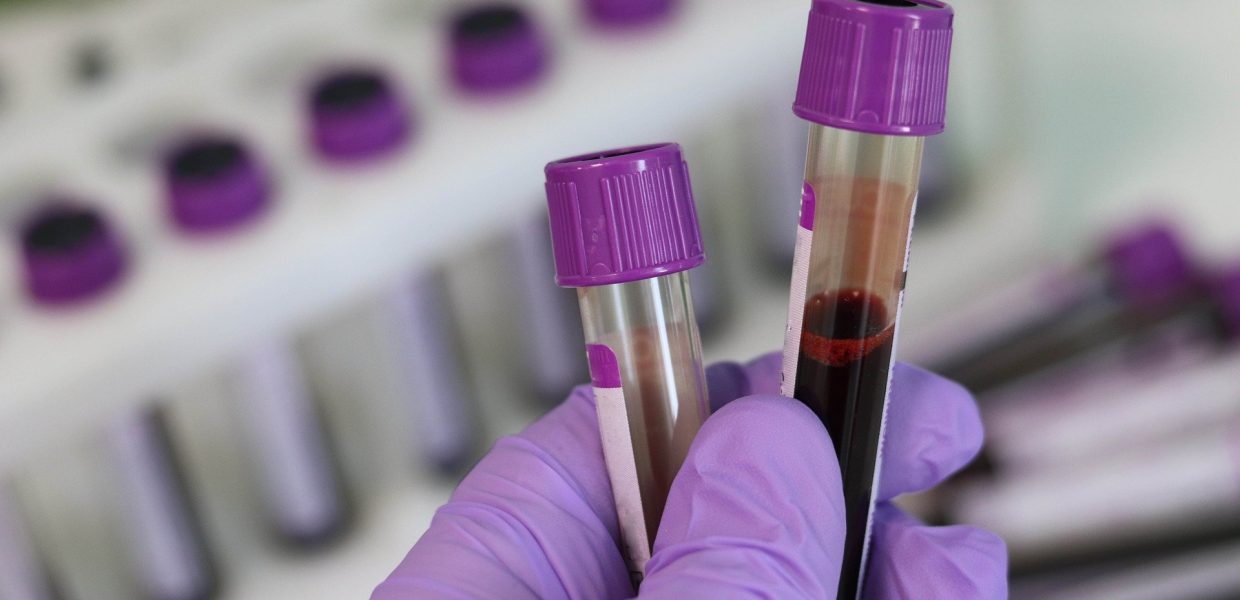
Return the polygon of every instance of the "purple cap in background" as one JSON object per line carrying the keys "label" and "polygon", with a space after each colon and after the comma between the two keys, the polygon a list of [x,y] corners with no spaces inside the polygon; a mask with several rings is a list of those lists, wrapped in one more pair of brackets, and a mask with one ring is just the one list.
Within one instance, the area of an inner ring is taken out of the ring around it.
{"label": "purple cap in background", "polygon": [[225,230],[248,222],[263,212],[270,198],[270,186],[263,170],[251,153],[238,141],[226,136],[202,135],[181,142],[170,151],[164,161],[164,181],[169,213],[174,223],[179,229],[189,232],[207,232]]}
{"label": "purple cap in background", "polygon": [[679,4],[679,0],[584,0],[589,18],[597,24],[605,26],[618,26],[622,27],[643,25],[661,20],[671,15]]}
{"label": "purple cap in background", "polygon": [[453,19],[451,35],[451,73],[456,84],[463,89],[473,92],[494,92],[520,87],[537,79],[546,69],[548,52],[543,38],[528,15],[517,5],[502,2],[472,7],[457,14]]}
{"label": "purple cap in background", "polygon": [[658,144],[582,155],[553,162],[546,166],[546,188],[558,284],[565,287],[596,286],[641,280],[686,270],[702,264],[705,258],[687,167],[678,144]]}
{"label": "purple cap in background", "polygon": [[1156,305],[1174,299],[1182,290],[1196,282],[1196,273],[1180,238],[1168,223],[1157,221],[1120,232],[1111,238],[1104,248],[1103,255],[1115,292],[1127,301],[1140,305]]}
{"label": "purple cap in background", "polygon": [[822,125],[872,134],[922,136],[940,133],[944,128],[953,16],[951,7],[939,0],[814,0],[811,10],[794,110],[802,118]]}
{"label": "purple cap in background", "polygon": [[377,71],[364,68],[351,68],[333,72],[317,80],[311,88],[309,100],[309,114],[312,143],[321,156],[333,161],[346,162],[374,158],[388,153],[401,145],[408,136],[411,128],[411,119],[399,96],[384,75]]}
{"label": "purple cap in background", "polygon": [[49,203],[30,218],[21,229],[21,246],[27,293],[37,302],[47,305],[63,305],[97,296],[119,281],[124,272],[126,264],[125,252],[111,227],[101,214],[92,209],[73,202],[57,200]]}

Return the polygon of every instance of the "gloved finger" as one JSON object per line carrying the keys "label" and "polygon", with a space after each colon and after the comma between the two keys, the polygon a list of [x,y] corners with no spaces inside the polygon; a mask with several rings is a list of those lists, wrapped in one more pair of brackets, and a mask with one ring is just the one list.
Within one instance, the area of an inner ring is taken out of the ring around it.
{"label": "gloved finger", "polygon": [[745,371],[748,377],[751,394],[780,394],[782,359],[782,354],[777,352],[763,355],[748,362],[745,366]]}
{"label": "gloved finger", "polygon": [[[984,436],[979,412],[971,394],[956,383],[914,366],[897,362],[893,370],[883,451],[883,464],[877,498],[885,501],[901,494],[931,488],[970,462],[980,450]],[[751,394],[779,393],[781,354],[771,353],[749,362],[744,368]],[[732,384],[732,389],[742,389],[739,385]],[[712,405],[716,395],[712,392]]]}
{"label": "gloved finger", "polygon": [[888,500],[901,494],[931,488],[970,462],[980,450],[984,436],[979,412],[971,394],[961,385],[922,369],[898,362],[893,371],[883,448],[883,458],[877,495],[878,500]]}
{"label": "gloved finger", "polygon": [[744,367],[734,362],[720,362],[708,366],[705,370],[705,375],[710,406],[712,414],[733,400],[751,394],[750,379]]}
{"label": "gloved finger", "polygon": [[893,600],[931,598],[950,598],[964,600],[986,600],[1007,598],[1007,551],[1003,540],[991,532],[968,526],[931,527],[923,524],[888,503],[877,506],[864,597],[868,600]]}
{"label": "gloved finger", "polygon": [[588,385],[576,388],[567,401],[518,435],[501,439],[465,478],[447,503],[437,511],[429,528],[389,578],[376,589],[372,598],[378,600],[417,597],[486,598],[543,598],[624,597],[633,593],[618,545],[617,518],[604,465],[593,396]]}
{"label": "gloved finger", "polygon": [[705,598],[751,596],[783,598],[832,596],[836,591],[844,537],[842,485],[835,453],[817,418],[804,405],[786,398],[768,395],[743,398],[730,403],[708,419],[693,442],[685,462],[673,483],[641,590],[642,598]]}

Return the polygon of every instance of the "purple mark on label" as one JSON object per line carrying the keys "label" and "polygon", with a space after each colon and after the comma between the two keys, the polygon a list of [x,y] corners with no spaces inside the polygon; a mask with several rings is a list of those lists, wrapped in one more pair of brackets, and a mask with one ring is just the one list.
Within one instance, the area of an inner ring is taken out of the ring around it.
{"label": "purple mark on label", "polygon": [[615,354],[608,346],[601,344],[587,344],[587,357],[593,386],[597,388],[621,388],[620,368]]}
{"label": "purple mark on label", "polygon": [[804,182],[803,185],[799,223],[801,227],[812,232],[815,217],[816,199],[815,191],[809,182]]}

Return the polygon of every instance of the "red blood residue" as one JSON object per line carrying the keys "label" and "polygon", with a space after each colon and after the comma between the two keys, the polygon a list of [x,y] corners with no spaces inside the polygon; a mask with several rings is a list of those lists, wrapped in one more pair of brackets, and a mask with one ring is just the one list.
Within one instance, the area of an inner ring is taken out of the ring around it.
{"label": "red blood residue", "polygon": [[883,345],[889,343],[894,332],[893,328],[886,328],[877,334],[861,339],[829,339],[819,335],[803,331],[801,338],[801,351],[812,359],[829,366],[844,366],[857,360]]}

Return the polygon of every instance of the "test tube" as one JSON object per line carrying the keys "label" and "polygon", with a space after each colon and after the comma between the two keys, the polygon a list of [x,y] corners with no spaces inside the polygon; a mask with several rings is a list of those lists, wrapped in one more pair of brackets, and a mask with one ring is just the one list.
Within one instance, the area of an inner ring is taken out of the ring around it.
{"label": "test tube", "polygon": [[1173,316],[1210,309],[1199,278],[1178,235],[1168,223],[1154,220],[1115,232],[1095,258],[1084,265],[1052,265],[947,315],[918,336],[913,356],[979,394],[1082,355],[1106,344],[1143,335]]}
{"label": "test tube", "polygon": [[[988,400],[982,412],[990,435],[987,450],[993,463],[1007,471],[1055,468],[1074,462],[1093,460],[1141,446],[1148,447],[1220,419],[1240,414],[1240,348],[1235,347],[1240,335],[1240,268],[1213,278],[1208,295],[1217,312],[1206,324],[1186,317],[1170,324],[1153,348],[1135,351],[1136,357],[1109,365],[1098,359],[1082,366],[1087,372],[1075,377],[1061,374],[1017,386]],[[1172,403],[1171,398],[1186,398],[1192,401]],[[1228,345],[1223,351],[1218,348],[1221,342]]]}
{"label": "test tube", "polygon": [[1237,414],[1186,432],[1177,440],[1132,448],[1111,458],[1065,464],[1055,468],[977,483],[964,489],[953,504],[952,520],[979,525],[998,533],[1007,543],[1014,572],[1031,573],[1107,559],[1137,556],[1163,549],[1233,538],[1240,532],[1240,477],[1240,456],[1237,452]]}
{"label": "test tube", "polygon": [[705,258],[686,165],[677,144],[660,144],[581,155],[548,164],[546,187],[557,277],[560,286],[577,288],[606,464],[619,517],[622,549],[636,583],[640,582],[672,481],[709,410],[698,331],[694,317],[687,271],[702,264]]}
{"label": "test tube", "polygon": [[157,409],[142,409],[123,414],[113,420],[106,433],[107,442],[115,462],[116,474],[123,493],[122,505],[125,528],[139,585],[150,600],[196,600],[212,597],[220,585],[200,522],[192,504],[189,491],[170,440],[162,412]]}
{"label": "test tube", "polygon": [[[298,546],[311,546],[327,540],[342,529],[347,519],[342,483],[333,460],[331,446],[291,344],[282,340],[267,340],[246,351],[234,370],[237,384],[233,391],[247,427],[247,441],[258,468],[257,476],[276,534]],[[271,203],[271,181],[260,162],[241,140],[223,133],[199,133],[182,139],[169,150],[162,165],[167,212],[174,226],[183,234],[197,238],[233,234],[259,219]]]}
{"label": "test tube", "polygon": [[586,381],[586,364],[580,352],[580,341],[583,335],[581,321],[574,314],[576,302],[575,293],[554,286],[554,263],[550,256],[551,248],[547,221],[545,215],[539,214],[512,232],[513,258],[516,289],[520,290],[524,313],[520,321],[526,348],[521,354],[525,357],[531,386],[536,397],[546,404],[559,403],[572,387]]}
{"label": "test tube", "polygon": [[22,514],[7,489],[0,489],[0,597],[9,600],[54,600],[60,597],[53,585],[28,531]]}
{"label": "test tube", "polygon": [[913,217],[924,137],[943,131],[953,11],[939,0],[816,0],[812,5],[794,113],[810,122],[809,146],[796,247],[782,373],[782,393],[808,405],[825,424],[834,444],[843,477],[846,531],[838,598],[857,598],[862,591],[886,406],[896,330],[906,276],[908,245]]}
{"label": "test tube", "polygon": [[[523,313],[517,320],[522,329],[523,351],[516,354],[524,364],[532,394],[543,404],[558,404],[572,387],[585,380],[585,363],[579,352],[582,326],[571,310],[576,301],[572,293],[555,287],[546,217],[541,212],[521,220],[510,232],[507,247],[514,276],[511,283],[521,301],[516,307]],[[507,98],[538,83],[547,72],[550,60],[548,44],[532,17],[520,5],[506,2],[493,2],[474,6],[457,13],[451,23],[449,70],[458,90],[467,97],[483,99]]]}
{"label": "test tube", "polygon": [[[456,344],[443,280],[435,270],[426,270],[397,285],[386,298],[384,309],[399,354],[402,376],[406,378],[407,409],[413,420],[411,439],[425,461],[439,474],[454,475],[473,461],[478,435],[459,349]],[[334,166],[381,160],[395,155],[408,142],[414,128],[413,117],[384,73],[371,68],[350,68],[327,73],[313,84],[310,95],[309,126],[311,142],[321,158]]]}
{"label": "test tube", "polygon": [[[124,500],[121,504],[122,518],[133,556],[136,577],[149,597],[158,600],[186,600],[208,596],[218,584],[206,540],[198,523],[159,409],[142,406],[119,415],[107,428],[106,438]],[[114,228],[101,213],[79,201],[57,198],[48,201],[22,226],[21,245],[27,296],[42,306],[63,309],[98,299],[119,286],[127,269],[127,255]]]}
{"label": "test tube", "polygon": [[457,475],[472,464],[479,446],[480,434],[465,369],[460,361],[462,354],[442,272],[430,268],[421,272],[395,289],[389,300],[389,318],[399,351],[401,369],[408,395],[408,414],[412,422],[413,439],[423,461],[438,474],[448,476]]}

